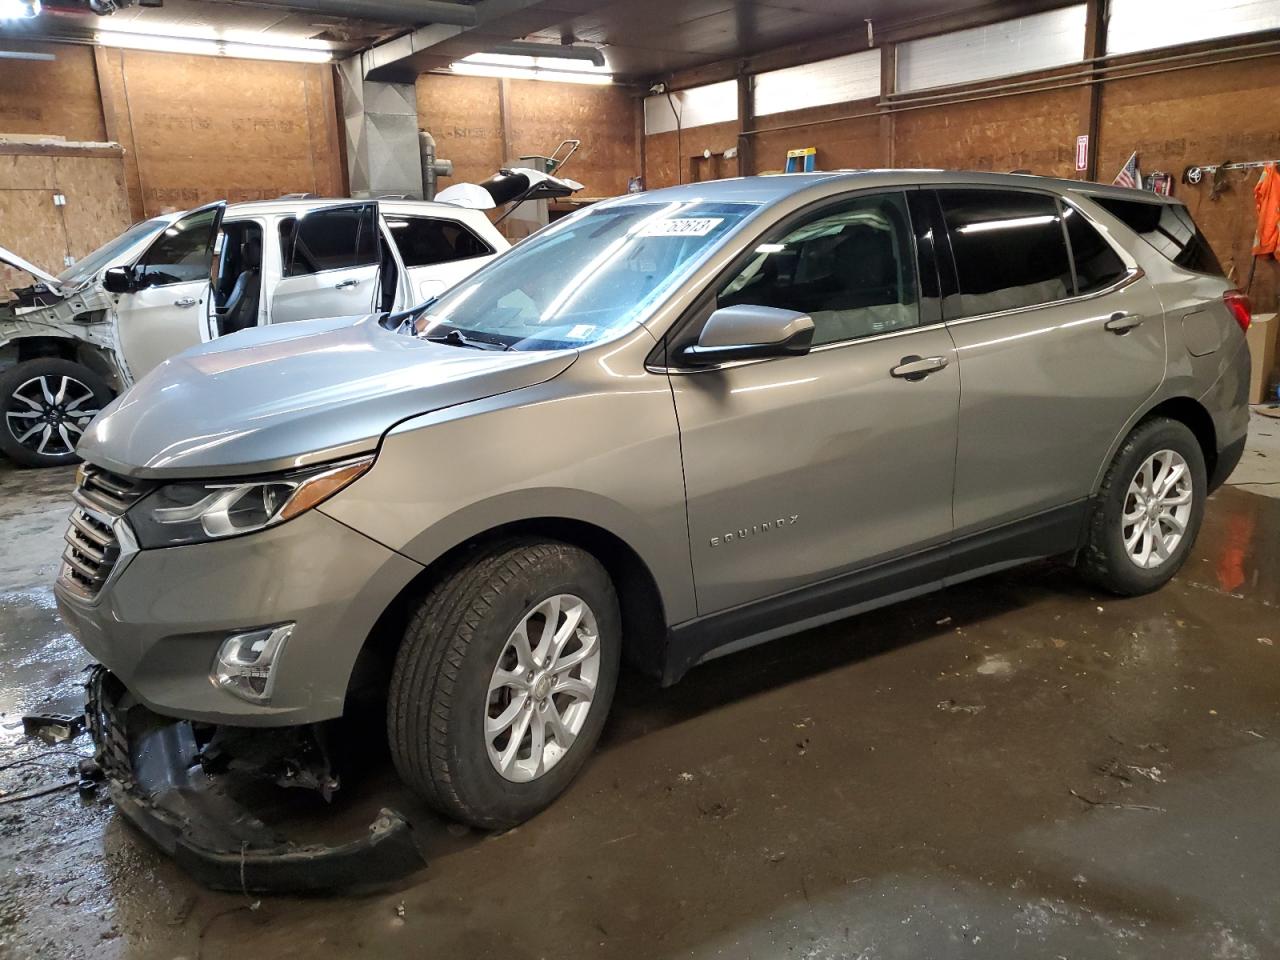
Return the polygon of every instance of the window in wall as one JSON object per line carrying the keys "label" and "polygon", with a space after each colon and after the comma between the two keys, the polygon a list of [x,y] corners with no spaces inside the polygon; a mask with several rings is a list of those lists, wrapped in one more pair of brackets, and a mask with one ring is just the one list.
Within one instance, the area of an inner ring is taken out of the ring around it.
{"label": "window in wall", "polygon": [[782,308],[808,313],[815,323],[813,345],[854,339],[914,326],[920,321],[912,235],[903,195],[895,193],[856,199],[826,211],[788,231],[786,235],[760,245],[748,265],[719,291],[718,306],[747,304]]}
{"label": "window in wall", "polygon": [[879,96],[881,59],[879,50],[869,50],[817,62],[759,74],[755,77],[753,99],[755,115],[761,116],[806,108]]}
{"label": "window in wall", "polygon": [[388,216],[387,224],[406,268],[430,265],[488,255],[495,251],[464,225],[456,221],[424,217],[402,216]]}
{"label": "window in wall", "polygon": [[1128,270],[1124,262],[1098,231],[1089,223],[1081,213],[1068,204],[1062,207],[1077,278],[1077,293],[1081,295],[1090,294],[1114,285],[1127,275]]}
{"label": "window in wall", "polygon": [[902,43],[897,48],[897,89],[902,92],[977,81],[994,77],[1050,68],[1083,60],[1084,53],[1086,5],[1080,4],[974,28]]}
{"label": "window in wall", "polygon": [[214,208],[183,217],[164,229],[143,255],[136,266],[136,274],[145,285],[161,285],[209,279],[211,273],[214,233],[213,228],[217,212]]}
{"label": "window in wall", "polygon": [[1155,203],[1096,196],[1091,199],[1123,222],[1168,259],[1181,267],[1218,276],[1223,276],[1223,270],[1215,254],[1185,206],[1179,202]]}
{"label": "window in wall", "polygon": [[376,264],[379,260],[379,245],[377,231],[377,208],[375,204],[316,209],[299,219],[289,218],[281,222],[281,247],[286,276],[296,276]]}
{"label": "window in wall", "polygon": [[959,309],[948,310],[952,316],[972,316],[1044,304],[1072,296],[1072,277],[1066,242],[1056,200],[1052,196],[1026,192],[991,190],[942,190],[939,196],[947,225],[959,281]]}
{"label": "window in wall", "polygon": [[680,127],[685,130],[694,127],[738,119],[737,82],[730,80],[723,82],[672,92],[669,101],[666,94],[647,97],[644,102],[646,135],[676,131],[676,113],[680,115]]}
{"label": "window in wall", "polygon": [[1107,51],[1112,54],[1134,52],[1280,28],[1280,5],[1273,0],[1163,0],[1157,7],[1147,0],[1110,0]]}

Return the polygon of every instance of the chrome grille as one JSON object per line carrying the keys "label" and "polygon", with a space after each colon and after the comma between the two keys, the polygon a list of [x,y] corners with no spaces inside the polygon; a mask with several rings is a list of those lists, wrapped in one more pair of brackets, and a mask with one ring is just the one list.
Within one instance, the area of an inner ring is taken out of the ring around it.
{"label": "chrome grille", "polygon": [[126,510],[150,490],[154,484],[135,480],[87,465],[80,470],[80,483],[73,495],[76,504],[65,537],[66,545],[62,557],[63,561],[59,577],[62,583],[86,598],[93,598],[101,591],[122,555],[122,545],[116,528]]}

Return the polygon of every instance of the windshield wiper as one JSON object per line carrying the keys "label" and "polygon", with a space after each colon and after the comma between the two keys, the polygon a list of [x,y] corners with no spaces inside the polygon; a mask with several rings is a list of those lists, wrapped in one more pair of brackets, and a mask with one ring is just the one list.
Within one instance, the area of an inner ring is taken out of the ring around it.
{"label": "windshield wiper", "polygon": [[448,344],[454,346],[467,347],[475,349],[488,350],[510,351],[514,347],[502,341],[480,338],[464,335],[459,329],[450,329],[446,334],[434,336],[424,336],[420,338],[429,342]]}

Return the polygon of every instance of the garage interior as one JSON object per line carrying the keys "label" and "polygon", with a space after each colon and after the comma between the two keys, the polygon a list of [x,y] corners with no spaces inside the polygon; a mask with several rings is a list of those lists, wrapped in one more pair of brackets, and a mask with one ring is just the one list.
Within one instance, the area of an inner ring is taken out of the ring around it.
{"label": "garage interior", "polygon": [[[76,468],[25,469],[0,458],[0,954],[16,957],[420,956],[534,958],[1208,957],[1249,960],[1280,956],[1280,833],[1273,810],[1280,776],[1280,372],[1275,361],[1280,254],[1255,256],[1255,185],[1267,164],[1280,163],[1280,4],[1277,0],[969,2],[965,0],[359,0],[0,0],[0,245],[56,275],[142,219],[201,206],[298,196],[426,199],[451,185],[483,182],[505,167],[536,167],[577,182],[573,195],[529,202],[497,227],[511,241],[602,199],[681,184],[807,169],[922,168],[1014,172],[1111,184],[1133,159],[1141,186],[1185,202],[1227,274],[1253,302],[1250,436],[1240,465],[1210,501],[1188,562],[1162,591],[1126,600],[1088,589],[1059,561],[1007,571],[708,662],[668,689],[626,670],[596,756],[557,804],[518,828],[493,834],[445,822],[401,786],[374,733],[368,767],[328,803],[293,790],[263,801],[307,842],[343,842],[388,808],[408,818],[426,866],[396,884],[309,897],[209,890],[122,818],[103,789],[80,790],[68,769],[93,752],[87,733],[31,735],[23,717],[78,714],[89,656],[62,624],[53,599]],[[30,286],[32,275],[0,263],[0,290]],[[0,347],[0,369],[21,357],[14,344]]]}

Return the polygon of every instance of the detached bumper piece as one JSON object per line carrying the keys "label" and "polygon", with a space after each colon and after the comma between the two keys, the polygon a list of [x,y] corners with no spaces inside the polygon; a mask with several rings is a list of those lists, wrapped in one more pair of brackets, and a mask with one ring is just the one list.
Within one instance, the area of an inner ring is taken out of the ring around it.
{"label": "detached bumper piece", "polygon": [[362,838],[338,845],[292,844],[233,797],[221,780],[226,774],[210,773],[206,764],[207,729],[155,714],[134,699],[115,676],[101,666],[93,667],[86,688],[86,717],[97,755],[115,805],[138,828],[198,880],[212,889],[250,893],[313,893],[382,886],[400,880],[426,865],[406,819],[396,811],[383,808]]}

